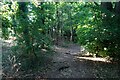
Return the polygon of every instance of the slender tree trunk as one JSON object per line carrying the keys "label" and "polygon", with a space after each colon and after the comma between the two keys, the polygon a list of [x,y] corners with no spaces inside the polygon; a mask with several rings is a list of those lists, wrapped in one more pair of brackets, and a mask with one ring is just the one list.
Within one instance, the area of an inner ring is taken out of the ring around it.
{"label": "slender tree trunk", "polygon": [[56,2],[56,26],[55,31],[56,37],[55,41],[56,39],[56,44],[58,45],[59,33],[59,15],[58,6],[58,2]]}
{"label": "slender tree trunk", "polygon": [[71,26],[71,33],[70,40],[72,43],[73,39],[73,26]]}
{"label": "slender tree trunk", "polygon": [[71,27],[70,30],[70,40],[72,43],[73,39],[73,32],[72,19],[72,14],[70,10],[69,14],[69,18],[70,22],[71,25],[69,26]]}
{"label": "slender tree trunk", "polygon": [[61,38],[63,41],[63,26],[64,26],[62,22],[61,29]]}
{"label": "slender tree trunk", "polygon": [[116,2],[115,5],[115,13],[118,15],[120,15],[120,1],[118,2]]}

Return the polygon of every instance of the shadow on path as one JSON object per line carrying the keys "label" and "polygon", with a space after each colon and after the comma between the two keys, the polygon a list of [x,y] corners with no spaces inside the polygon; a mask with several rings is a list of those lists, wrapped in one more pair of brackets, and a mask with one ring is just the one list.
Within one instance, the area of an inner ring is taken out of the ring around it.
{"label": "shadow on path", "polygon": [[119,74],[119,67],[118,63],[116,63],[106,62],[104,58],[99,58],[87,57],[83,57],[78,54],[81,54],[81,47],[80,49],[79,45],[73,44],[68,44],[68,47],[54,46],[53,49],[57,52],[53,57],[52,63],[53,63],[50,68],[51,69],[47,71],[46,74],[48,78],[118,78],[120,77]]}
{"label": "shadow on path", "polygon": [[[20,76],[18,77],[22,76],[21,78],[26,78],[25,76],[26,74],[28,76],[26,77],[32,78],[30,77],[35,78],[120,78],[119,72],[120,72],[119,68],[119,64],[117,63],[106,62],[103,58],[84,57],[81,56],[82,52],[81,54],[81,47],[79,45],[75,44],[67,44],[67,47],[58,46],[54,45],[53,48],[53,49],[56,53],[52,56],[52,60],[51,61],[47,60],[49,61],[46,63],[51,65],[47,66],[49,65],[46,65],[43,71],[42,72],[40,71],[34,73],[32,72],[28,74],[26,73],[24,73],[25,74],[24,76],[22,72],[18,72],[21,74],[17,74]],[[9,62],[6,60],[10,51],[9,50],[10,47],[8,47],[10,44],[3,43],[8,46],[5,47],[3,44],[3,49],[2,49],[4,53],[2,58],[4,62],[3,61],[3,65],[6,66],[4,67],[9,69],[6,69],[8,73],[10,70],[9,67]],[[12,75],[12,73],[12,71],[10,72],[11,74],[7,74],[9,75]]]}

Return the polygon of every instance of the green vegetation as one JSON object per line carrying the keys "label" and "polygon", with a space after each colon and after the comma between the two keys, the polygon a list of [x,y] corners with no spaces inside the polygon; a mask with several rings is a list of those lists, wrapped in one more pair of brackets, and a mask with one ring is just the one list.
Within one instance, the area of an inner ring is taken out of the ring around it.
{"label": "green vegetation", "polygon": [[120,42],[119,34],[120,36],[119,27],[120,29],[119,24],[120,16],[117,11],[118,7],[117,8],[118,4],[116,3],[116,7],[114,8],[113,9],[113,4],[115,4],[115,3],[102,3],[101,6],[99,6],[88,4],[90,5],[90,9],[89,10],[85,8],[84,8],[85,10],[84,15],[88,15],[86,16],[88,17],[84,16],[84,19],[85,23],[78,26],[77,32],[80,44],[84,45],[87,49],[88,51],[92,53],[96,53],[97,55],[105,57],[106,56],[108,56],[116,58],[120,58],[120,54],[119,49],[120,49],[119,45],[120,47],[119,40]]}
{"label": "green vegetation", "polygon": [[[24,67],[29,68],[27,67],[35,66],[32,64],[37,64],[41,63],[43,57],[41,57],[45,52],[45,55],[54,53],[51,50],[52,45],[54,44],[58,45],[60,41],[69,41],[80,44],[80,46],[84,46],[90,53],[96,54],[103,57],[108,56],[115,58],[120,59],[120,10],[119,12],[120,6],[120,2],[113,2],[115,3],[107,2],[100,3],[90,2],[41,2],[36,3],[38,2],[31,1],[33,2],[6,2],[0,3],[4,5],[2,5],[1,12],[0,13],[2,17],[2,38],[6,40],[10,38],[11,36],[16,38],[14,40],[16,44],[13,48],[14,53],[21,61]],[[46,51],[41,51],[44,49]]]}

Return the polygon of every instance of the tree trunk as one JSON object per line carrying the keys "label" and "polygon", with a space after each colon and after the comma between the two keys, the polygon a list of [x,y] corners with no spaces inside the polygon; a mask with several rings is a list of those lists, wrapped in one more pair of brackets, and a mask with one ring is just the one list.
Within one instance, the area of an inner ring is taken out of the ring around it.
{"label": "tree trunk", "polygon": [[73,27],[71,25],[71,33],[70,40],[72,43],[73,39]]}
{"label": "tree trunk", "polygon": [[101,7],[107,10],[112,11],[113,10],[113,6],[111,2],[101,2]]}
{"label": "tree trunk", "polygon": [[56,37],[55,35],[56,39],[55,38],[56,42],[56,45],[58,45],[59,33],[59,25],[60,27],[59,22],[59,18],[60,20],[59,15],[58,6],[58,2],[56,2],[56,26],[55,31]]}
{"label": "tree trunk", "polygon": [[120,15],[120,1],[118,2],[116,2],[115,5],[115,13],[118,15]]}

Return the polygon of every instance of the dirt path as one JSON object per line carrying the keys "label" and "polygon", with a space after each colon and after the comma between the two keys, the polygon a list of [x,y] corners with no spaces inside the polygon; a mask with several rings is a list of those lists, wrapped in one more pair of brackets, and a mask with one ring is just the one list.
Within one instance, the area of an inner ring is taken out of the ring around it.
{"label": "dirt path", "polygon": [[119,68],[117,63],[109,63],[97,61],[94,61],[81,58],[79,59],[77,58],[80,53],[81,49],[79,46],[80,45],[74,44],[68,44],[68,47],[54,46],[54,48],[53,46],[54,50],[58,53],[53,56],[52,64],[53,63],[50,68],[46,73],[45,71],[45,75],[49,78],[111,78],[115,77],[113,78],[118,78],[120,76],[118,72],[119,72]]}
{"label": "dirt path", "polygon": [[[52,55],[52,60],[50,61],[48,60],[46,64],[49,64],[50,62],[50,65],[45,65],[45,67],[43,71],[42,72],[38,70],[38,72],[30,72],[32,73],[28,72],[28,73],[21,71],[22,72],[18,72],[19,77],[21,77],[21,76],[25,78],[27,74],[27,77],[44,78],[120,78],[120,74],[119,65],[118,63],[108,63],[103,61],[105,60],[101,61],[95,61],[99,58],[87,57],[86,58],[78,55],[83,53],[81,53],[82,48],[80,48],[80,46],[76,44],[64,44],[67,46],[58,46],[54,45],[53,48],[53,50],[56,52],[53,57]],[[8,75],[6,76],[11,75],[12,77],[13,73],[13,70],[8,67],[9,63],[7,62],[10,62],[5,60],[8,59],[8,54],[7,54],[9,50],[9,48],[3,48],[3,59],[2,57],[4,64],[4,65],[8,65],[4,67],[8,68],[3,71],[7,70],[6,73],[8,73]],[[8,71],[9,72],[11,73],[9,75]],[[17,75],[15,72],[14,74]],[[4,57],[5,56],[7,57]],[[20,73],[22,74],[19,74]]]}

